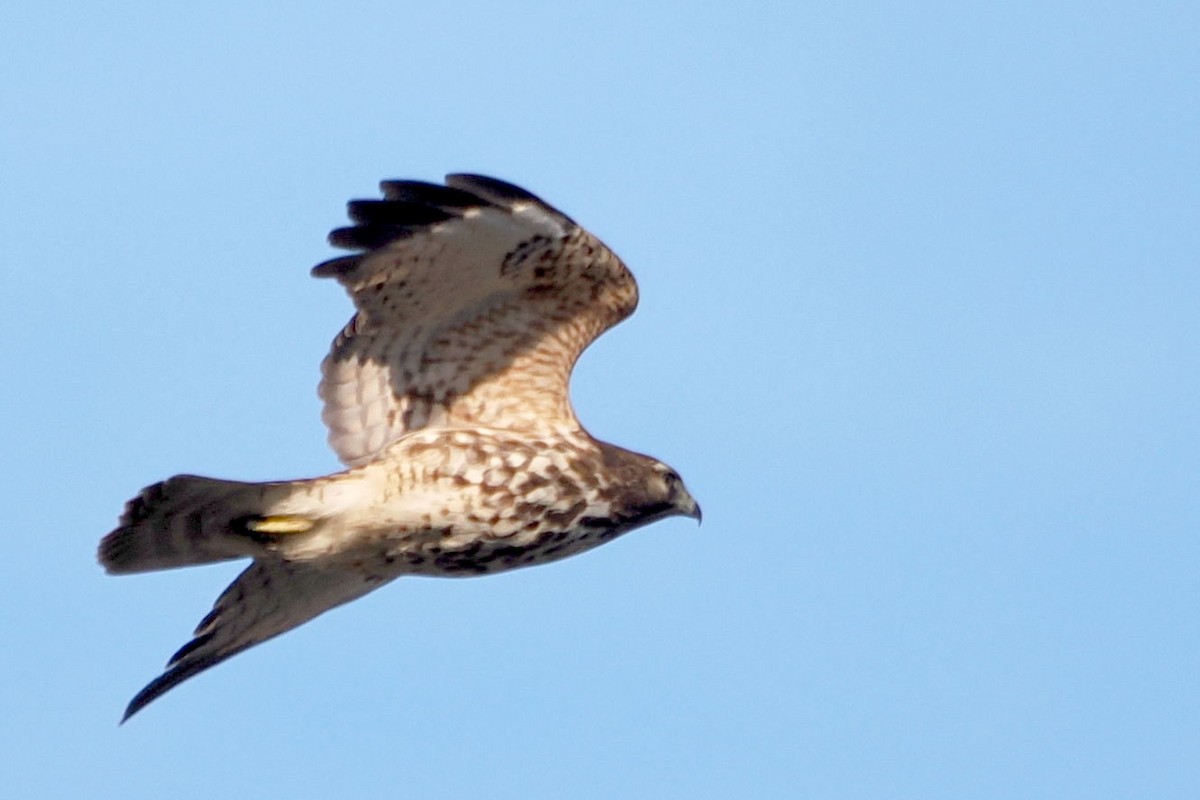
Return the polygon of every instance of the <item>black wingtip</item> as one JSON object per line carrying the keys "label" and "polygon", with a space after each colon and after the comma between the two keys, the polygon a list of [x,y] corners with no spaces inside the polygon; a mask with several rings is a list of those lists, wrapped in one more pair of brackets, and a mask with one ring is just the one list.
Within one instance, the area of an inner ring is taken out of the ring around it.
{"label": "black wingtip", "polygon": [[364,254],[345,256],[324,261],[312,268],[311,273],[312,277],[323,278],[332,277],[337,278],[348,274],[356,268],[364,259]]}
{"label": "black wingtip", "polygon": [[[348,212],[353,225],[334,229],[327,239],[333,247],[370,252],[418,234],[440,223],[462,217],[472,209],[491,206],[511,211],[517,204],[535,204],[567,223],[573,223],[570,218],[521,187],[498,179],[476,174],[459,173],[446,175],[446,185],[410,180],[384,180],[380,184],[384,199],[354,200],[349,203]],[[314,277],[344,277],[361,263],[362,256],[329,260],[312,268]]]}
{"label": "black wingtip", "polygon": [[510,206],[518,202],[531,202],[545,204],[539,197],[518,186],[496,178],[472,173],[453,173],[446,176],[446,185],[455,189],[472,193],[482,197],[499,205]]}
{"label": "black wingtip", "polygon": [[380,182],[380,188],[385,200],[419,204],[436,208],[453,213],[480,206],[483,199],[471,192],[439,184],[410,180],[385,180]]}
{"label": "black wingtip", "polygon": [[146,706],[178,684],[212,664],[196,664],[172,668],[153,680],[135,695],[127,706],[121,722],[122,725],[130,718]]}
{"label": "black wingtip", "polygon": [[131,717],[145,705],[145,703],[135,705],[137,698],[136,696],[127,706],[118,724],[119,726],[123,726]]}
{"label": "black wingtip", "polygon": [[332,246],[344,249],[361,250],[373,250],[398,240],[410,237],[421,228],[401,225],[373,224],[371,225],[360,225],[335,229],[329,234],[328,241]]}
{"label": "black wingtip", "polygon": [[[127,705],[121,724],[152,702],[179,684],[243,651],[247,647],[240,647],[230,652],[196,659],[175,664],[140,690]],[[185,646],[176,656],[186,656],[191,652],[199,638]]]}
{"label": "black wingtip", "polygon": [[355,223],[369,225],[377,224],[410,227],[418,227],[435,224],[452,218],[458,214],[430,204],[413,201],[387,199],[383,200],[353,200],[348,203],[348,215]]}
{"label": "black wingtip", "polygon": [[[340,248],[358,250],[373,250],[398,240],[410,237],[423,230],[461,215],[466,202],[436,203],[424,199],[425,191],[412,190],[405,199],[353,200],[348,203],[348,215],[354,225],[333,230],[328,236],[329,244]],[[469,196],[472,205],[479,206],[482,201],[477,197]],[[466,193],[454,192],[455,198]]]}
{"label": "black wingtip", "polygon": [[166,689],[151,693],[152,687],[153,689],[156,683],[152,682],[136,694],[126,707],[119,724],[123,725],[132,717],[147,705],[163,693]]}
{"label": "black wingtip", "polygon": [[498,206],[510,209],[518,203],[528,203],[537,205],[569,224],[576,224],[569,216],[529,191],[511,183],[492,177],[469,173],[454,173],[446,176],[446,184],[450,187],[477,195]]}

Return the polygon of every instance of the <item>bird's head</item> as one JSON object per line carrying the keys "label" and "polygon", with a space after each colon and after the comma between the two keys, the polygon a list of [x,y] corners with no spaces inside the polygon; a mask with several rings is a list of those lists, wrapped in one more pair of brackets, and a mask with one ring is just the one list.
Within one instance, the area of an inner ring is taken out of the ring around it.
{"label": "bird's head", "polygon": [[684,484],[677,471],[654,458],[601,442],[601,450],[604,466],[614,476],[617,489],[614,499],[615,515],[638,527],[670,516],[685,516],[701,521],[701,509]]}
{"label": "bird's head", "polygon": [[656,516],[663,517],[680,515],[694,519],[699,523],[702,519],[702,513],[699,505],[689,492],[677,471],[665,464],[656,461],[651,473],[647,478],[647,491],[653,502],[660,510]]}

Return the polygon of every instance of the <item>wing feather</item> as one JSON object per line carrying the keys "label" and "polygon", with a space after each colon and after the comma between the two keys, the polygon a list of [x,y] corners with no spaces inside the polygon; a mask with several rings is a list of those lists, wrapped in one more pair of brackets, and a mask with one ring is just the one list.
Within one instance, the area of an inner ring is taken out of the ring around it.
{"label": "wing feather", "polygon": [[525,190],[499,180],[475,175],[450,175],[445,186],[415,181],[383,181],[383,200],[352,200],[348,211],[355,225],[332,232],[331,243],[364,252],[327,261],[314,269],[314,275],[335,277],[348,291],[358,311],[336,340],[323,364],[320,390],[332,447],[345,464],[364,464],[396,438],[419,428],[468,424],[533,431],[577,425],[568,397],[569,373],[582,350],[604,331],[633,312],[637,302],[637,284],[623,263],[601,242],[562,213]]}
{"label": "wing feather", "polygon": [[385,579],[371,579],[356,570],[320,567],[284,561],[256,561],[240,574],[220,596],[211,611],[199,624],[192,639],[172,656],[164,673],[143,688],[129,703],[122,722],[169,690],[191,677],[257,644],[290,630],[328,610],[357,598],[383,584]]}

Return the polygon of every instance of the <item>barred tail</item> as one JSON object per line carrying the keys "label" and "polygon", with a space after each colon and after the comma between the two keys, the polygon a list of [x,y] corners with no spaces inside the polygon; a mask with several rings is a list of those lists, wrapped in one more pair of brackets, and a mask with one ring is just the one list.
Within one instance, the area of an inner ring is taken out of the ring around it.
{"label": "barred tail", "polygon": [[103,538],[98,551],[99,560],[109,574],[133,573],[202,564],[260,554],[262,545],[245,529],[246,521],[255,519],[262,513],[270,495],[285,485],[229,481],[182,474],[148,487],[127,503],[118,527]]}

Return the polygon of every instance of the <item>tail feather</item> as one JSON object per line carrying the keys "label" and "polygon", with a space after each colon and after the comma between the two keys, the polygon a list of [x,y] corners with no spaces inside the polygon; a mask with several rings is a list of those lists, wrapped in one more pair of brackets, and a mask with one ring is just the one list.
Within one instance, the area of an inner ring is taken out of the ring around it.
{"label": "tail feather", "polygon": [[98,552],[99,560],[109,574],[123,574],[203,564],[256,555],[262,550],[238,523],[261,513],[266,503],[268,490],[277,484],[259,484],[224,480],[181,474],[148,487],[127,503],[117,528],[102,538]]}

